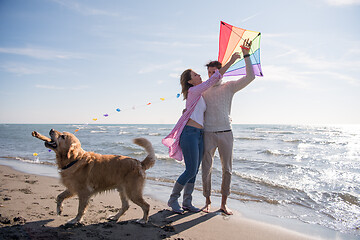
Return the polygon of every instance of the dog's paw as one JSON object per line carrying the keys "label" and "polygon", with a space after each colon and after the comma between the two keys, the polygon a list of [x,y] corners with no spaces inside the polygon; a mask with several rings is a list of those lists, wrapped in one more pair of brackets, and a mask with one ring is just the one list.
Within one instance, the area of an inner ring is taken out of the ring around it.
{"label": "dog's paw", "polygon": [[119,217],[118,218],[115,214],[114,216],[110,216],[106,219],[109,221],[116,221],[114,222],[118,221]]}
{"label": "dog's paw", "polygon": [[137,222],[135,223],[142,224],[143,225],[147,223],[147,221],[143,219],[139,219],[135,221]]}
{"label": "dog's paw", "polygon": [[71,220],[66,223],[65,225],[70,225],[68,226],[73,225],[81,225],[80,221],[75,218]]}
{"label": "dog's paw", "polygon": [[84,224],[80,222],[76,221],[74,222],[75,219],[72,220],[63,225],[60,226],[65,229],[69,229],[79,227],[84,226]]}

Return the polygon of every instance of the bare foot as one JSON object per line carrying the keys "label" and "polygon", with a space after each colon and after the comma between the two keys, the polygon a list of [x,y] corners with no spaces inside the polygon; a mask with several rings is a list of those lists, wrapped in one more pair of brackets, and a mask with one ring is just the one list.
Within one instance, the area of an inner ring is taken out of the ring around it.
{"label": "bare foot", "polygon": [[206,204],[201,210],[206,213],[210,213],[211,205],[212,204]]}
{"label": "bare foot", "polygon": [[233,215],[233,212],[225,205],[226,206],[221,206],[220,210],[227,215]]}
{"label": "bare foot", "polygon": [[211,201],[210,197],[206,197],[206,201],[205,205],[201,210],[206,213],[210,213],[211,205]]}

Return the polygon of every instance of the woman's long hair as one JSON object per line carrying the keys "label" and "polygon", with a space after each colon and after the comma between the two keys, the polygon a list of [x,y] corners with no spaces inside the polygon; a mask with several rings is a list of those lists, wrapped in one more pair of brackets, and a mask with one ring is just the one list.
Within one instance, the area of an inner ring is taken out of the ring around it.
{"label": "woman's long hair", "polygon": [[191,80],[191,74],[192,70],[190,69],[186,69],[181,75],[180,79],[180,83],[182,87],[182,93],[185,101],[186,98],[187,100],[188,92],[189,88],[194,86],[187,82]]}

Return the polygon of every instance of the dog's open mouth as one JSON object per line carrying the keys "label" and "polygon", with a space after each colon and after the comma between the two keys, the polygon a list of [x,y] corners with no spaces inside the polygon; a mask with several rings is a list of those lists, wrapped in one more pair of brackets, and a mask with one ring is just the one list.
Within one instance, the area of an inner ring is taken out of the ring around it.
{"label": "dog's open mouth", "polygon": [[50,148],[54,149],[58,146],[57,145],[55,141],[51,141],[49,142],[45,142],[45,146],[48,148]]}
{"label": "dog's open mouth", "polygon": [[45,142],[45,147],[52,149],[56,149],[57,148],[57,144],[55,140],[54,142],[54,134],[55,130],[51,129],[49,134],[51,138],[49,138],[35,131],[32,132],[32,136],[37,138]]}

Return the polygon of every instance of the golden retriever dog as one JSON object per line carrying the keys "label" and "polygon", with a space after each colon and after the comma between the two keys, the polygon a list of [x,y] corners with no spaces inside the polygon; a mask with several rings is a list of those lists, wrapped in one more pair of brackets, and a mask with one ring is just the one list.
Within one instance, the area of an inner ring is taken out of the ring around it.
{"label": "golden retriever dog", "polygon": [[76,224],[81,222],[83,216],[91,196],[95,194],[110,190],[115,189],[119,192],[122,204],[122,207],[116,215],[107,219],[116,221],[129,209],[128,198],[143,209],[143,218],[138,222],[145,223],[148,221],[149,209],[149,204],[143,199],[143,192],[146,176],[145,170],[151,168],[155,163],[155,154],[151,143],[146,138],[138,138],[134,139],[134,143],[144,148],[148,154],[146,158],[142,161],[137,160],[126,156],[116,155],[103,155],[92,152],[88,152],[82,149],[81,144],[77,137],[73,134],[66,132],[61,132],[51,129],[49,134],[50,138],[44,136],[36,132],[32,132],[32,136],[45,141],[45,146],[56,153],[56,159],[62,182],[67,189],[57,196],[57,213],[60,215],[62,211],[62,204],[64,200],[73,196],[77,195],[79,199],[79,203],[77,216],[67,224]]}

